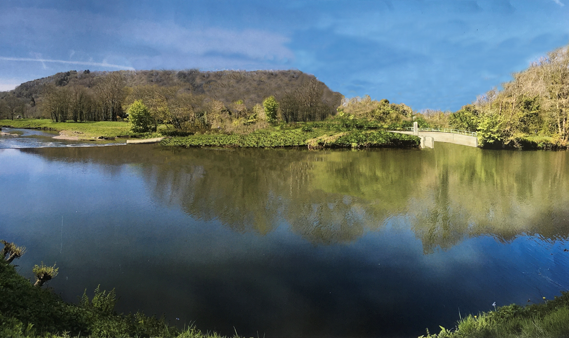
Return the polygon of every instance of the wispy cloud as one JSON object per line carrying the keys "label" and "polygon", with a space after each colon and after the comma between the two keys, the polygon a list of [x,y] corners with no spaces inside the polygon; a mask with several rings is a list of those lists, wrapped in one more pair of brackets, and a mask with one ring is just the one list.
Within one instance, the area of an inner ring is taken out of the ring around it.
{"label": "wispy cloud", "polygon": [[238,55],[248,58],[260,60],[271,60],[275,61],[294,58],[294,53],[285,45],[291,41],[288,37],[277,33],[252,29],[232,30],[211,27],[193,30],[172,23],[142,22],[132,22],[122,27],[123,36],[130,41],[136,41],[159,49],[168,48],[168,52],[172,52],[184,55],[204,55],[217,54],[229,56]]}
{"label": "wispy cloud", "polygon": [[565,5],[559,0],[553,0],[555,3],[562,7]]}
{"label": "wispy cloud", "polygon": [[114,68],[119,69],[130,70],[134,70],[134,68],[129,66],[110,64],[105,62],[101,63],[94,62],[74,61],[58,60],[50,59],[30,58],[26,58],[4,57],[0,56],[0,60],[5,61],[31,62],[41,62],[42,64],[46,63],[56,63],[76,65],[81,65],[99,67]]}
{"label": "wispy cloud", "polygon": [[15,89],[21,83],[9,82],[3,82],[1,78],[0,81],[0,92],[5,91],[9,91]]}

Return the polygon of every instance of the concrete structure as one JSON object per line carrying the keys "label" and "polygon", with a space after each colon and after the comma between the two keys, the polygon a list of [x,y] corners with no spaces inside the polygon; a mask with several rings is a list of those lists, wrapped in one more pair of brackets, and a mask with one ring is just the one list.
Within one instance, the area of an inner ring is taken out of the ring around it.
{"label": "concrete structure", "polygon": [[421,138],[421,148],[434,148],[434,142],[443,142],[456,144],[468,146],[473,147],[478,147],[478,138],[474,136],[463,135],[459,134],[440,132],[428,132],[418,131],[414,126],[413,131],[394,131],[392,132],[413,135],[415,135]]}
{"label": "concrete structure", "polygon": [[129,144],[144,144],[153,143],[157,143],[164,139],[164,137],[159,137],[159,138],[141,139],[135,139],[127,140],[126,143]]}

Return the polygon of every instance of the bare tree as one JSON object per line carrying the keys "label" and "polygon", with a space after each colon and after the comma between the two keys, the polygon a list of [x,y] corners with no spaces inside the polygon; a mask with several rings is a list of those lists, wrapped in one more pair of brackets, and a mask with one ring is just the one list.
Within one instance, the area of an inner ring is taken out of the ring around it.
{"label": "bare tree", "polygon": [[122,106],[127,94],[125,87],[126,83],[121,73],[119,72],[113,72],[101,78],[94,88],[100,105],[99,108],[102,116],[102,120],[109,120],[116,121],[118,117],[124,116]]}

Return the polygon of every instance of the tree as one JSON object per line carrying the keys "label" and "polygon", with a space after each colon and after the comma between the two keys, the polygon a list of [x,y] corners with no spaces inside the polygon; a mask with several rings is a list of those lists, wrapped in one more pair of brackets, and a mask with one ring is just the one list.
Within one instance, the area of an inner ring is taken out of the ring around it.
{"label": "tree", "polygon": [[23,112],[25,104],[24,102],[13,95],[8,95],[5,99],[5,101],[6,109],[11,119],[13,120],[15,116],[19,114],[23,114]]}
{"label": "tree", "polygon": [[15,258],[19,258],[26,252],[26,248],[17,246],[13,243],[6,242],[5,240],[1,240],[0,242],[4,243],[4,247],[2,250],[0,254],[2,257],[8,264],[12,262]]}
{"label": "tree", "polygon": [[479,113],[475,106],[471,105],[467,105],[462,107],[462,109],[454,113],[449,116],[449,122],[450,126],[456,129],[462,130],[466,130],[472,132],[477,131],[478,127],[478,117]]}
{"label": "tree", "polygon": [[94,87],[100,102],[100,107],[102,114],[102,119],[116,121],[118,116],[122,117],[123,115],[122,104],[126,96],[125,85],[125,81],[121,73],[117,72],[113,72],[100,79],[98,84]]}
{"label": "tree", "polygon": [[129,119],[132,124],[131,130],[136,133],[147,132],[151,131],[153,129],[154,121],[147,107],[143,104],[141,100],[136,100],[130,107],[128,111],[129,115]]}
{"label": "tree", "polygon": [[36,281],[33,286],[39,287],[43,286],[46,282],[52,279],[58,275],[58,269],[60,268],[55,268],[55,263],[54,266],[45,266],[42,261],[41,266],[35,265],[32,271],[36,277]]}
{"label": "tree", "polygon": [[334,114],[337,106],[333,106],[329,103],[324,102],[324,90],[326,86],[315,78],[311,78],[303,82],[301,86],[287,92],[280,100],[280,104],[282,117],[286,122],[309,121],[317,121],[325,119],[329,115]]}
{"label": "tree", "polygon": [[266,117],[267,121],[270,123],[275,123],[277,120],[277,114],[279,106],[279,104],[274,97],[275,96],[270,96],[264,100],[263,103],[264,110]]}

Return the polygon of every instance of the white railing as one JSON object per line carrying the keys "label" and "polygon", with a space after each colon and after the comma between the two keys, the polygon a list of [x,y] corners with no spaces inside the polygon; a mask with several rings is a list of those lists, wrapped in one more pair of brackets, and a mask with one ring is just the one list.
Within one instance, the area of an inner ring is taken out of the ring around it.
{"label": "white railing", "polygon": [[[473,132],[461,130],[445,128],[439,129],[441,128],[419,128],[418,131],[421,132],[440,132],[457,134],[469,136],[477,137],[477,132]],[[414,131],[413,127],[409,127],[408,130],[413,131]]]}

